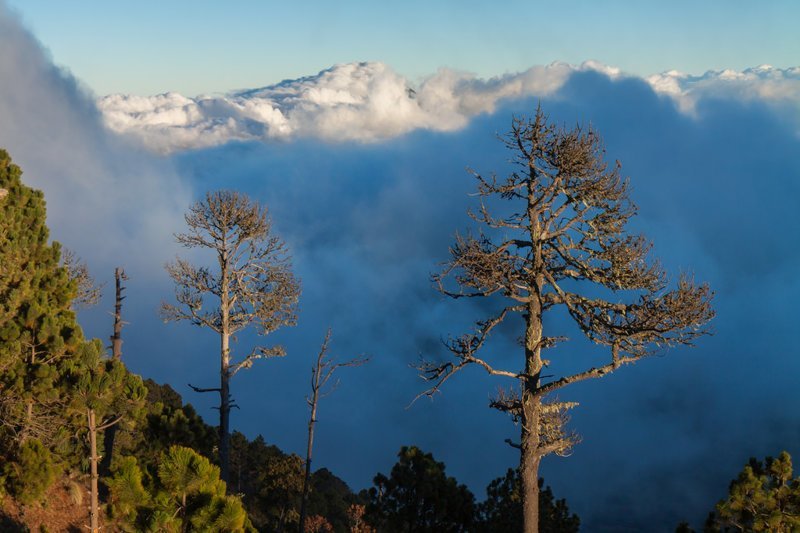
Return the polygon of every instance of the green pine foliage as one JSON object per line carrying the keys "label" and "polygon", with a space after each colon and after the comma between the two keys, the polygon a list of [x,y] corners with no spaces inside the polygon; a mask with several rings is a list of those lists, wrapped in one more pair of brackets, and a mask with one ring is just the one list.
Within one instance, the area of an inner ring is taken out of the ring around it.
{"label": "green pine foliage", "polygon": [[790,455],[784,451],[776,458],[769,457],[763,462],[751,458],[748,464],[735,480],[731,482],[727,498],[719,502],[706,527],[706,531],[745,531],[778,533],[800,531],[800,478],[793,478],[792,464]]}
{"label": "green pine foliage", "polygon": [[36,439],[30,439],[20,446],[15,457],[4,465],[3,474],[7,491],[20,502],[27,505],[41,502],[48,488],[53,484],[60,472],[60,468],[56,463],[49,449]]}
{"label": "green pine foliage", "polygon": [[109,483],[110,497],[110,514],[121,531],[190,531],[214,533],[235,533],[253,530],[239,497],[226,495],[226,486],[219,476],[219,468],[190,448],[173,446],[162,455],[158,468],[158,477],[150,489],[145,488],[143,477],[135,458],[127,457],[120,460]]}
{"label": "green pine foliage", "polygon": [[109,504],[108,509],[109,517],[116,522],[123,531],[134,531],[131,524],[136,524],[138,515],[151,504],[150,493],[144,488],[143,475],[135,457],[126,456],[119,459],[116,463],[115,468],[110,479],[106,480],[109,491]]}
{"label": "green pine foliage", "polygon": [[33,437],[47,446],[54,445],[62,425],[58,421],[66,393],[63,381],[64,371],[83,344],[83,336],[71,306],[77,289],[67,270],[60,265],[60,244],[48,242],[49,233],[45,223],[45,203],[42,193],[21,184],[21,169],[14,164],[6,151],[0,149],[0,188],[9,191],[0,201],[0,333],[0,427],[1,450],[11,451]]}
{"label": "green pine foliage", "polygon": [[155,478],[161,454],[174,444],[191,448],[206,457],[212,457],[219,438],[215,428],[205,423],[190,404],[184,404],[180,395],[168,385],[161,385],[147,378],[144,382],[146,393],[143,410],[134,430],[117,433],[116,446],[122,455],[130,455],[135,456],[146,473],[146,477]]}

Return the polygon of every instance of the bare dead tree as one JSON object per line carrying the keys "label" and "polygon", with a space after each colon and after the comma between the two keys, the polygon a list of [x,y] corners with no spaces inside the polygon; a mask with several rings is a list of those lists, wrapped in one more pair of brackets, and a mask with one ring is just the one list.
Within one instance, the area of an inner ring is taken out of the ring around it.
{"label": "bare dead tree", "polygon": [[[551,396],[566,386],[584,380],[602,377],[668,346],[687,345],[708,332],[706,325],[714,315],[711,305],[713,294],[707,285],[696,285],[689,276],[682,274],[672,290],[660,263],[647,259],[652,245],[642,237],[626,234],[625,225],[637,211],[628,194],[628,181],[620,176],[619,162],[610,167],[604,161],[605,151],[597,132],[579,126],[571,130],[550,125],[540,107],[533,118],[513,118],[511,130],[502,140],[512,153],[513,169],[505,179],[475,173],[480,206],[469,214],[481,227],[477,235],[457,236],[443,271],[432,277],[440,292],[452,298],[490,297],[501,306],[496,314],[476,323],[476,330],[444,342],[454,358],[443,362],[422,361],[418,370],[432,386],[420,395],[433,396],[447,380],[466,367],[478,366],[490,374],[516,382],[519,386],[503,390],[489,405],[512,416],[520,427],[520,443],[506,441],[520,451],[520,470],[523,487],[524,532],[538,532],[538,470],[541,459],[548,454],[567,454],[578,438],[565,430],[566,412],[577,404],[558,401]],[[609,362],[556,378],[542,374],[549,364],[542,352],[567,339],[544,335],[543,316],[556,308],[564,309],[587,339],[610,350]],[[502,322],[516,314],[524,320],[522,369],[500,369],[484,354],[486,342]]]}
{"label": "bare dead tree", "polygon": [[[113,334],[109,337],[111,344],[112,358],[120,362],[122,355],[122,328],[127,323],[122,320],[122,302],[126,297],[122,294],[126,287],[121,282],[129,280],[123,268],[117,267],[114,274],[115,278],[115,300],[113,328]],[[100,465],[100,471],[106,476],[111,475],[111,468],[113,461],[113,454],[118,426],[112,423],[103,434],[105,455],[102,458]]]}
{"label": "bare dead tree", "polygon": [[312,456],[318,401],[322,398],[332,393],[338,386],[338,380],[325,389],[336,370],[343,367],[357,367],[367,363],[370,358],[358,357],[338,364],[333,357],[327,355],[331,336],[331,329],[329,328],[326,334],[314,366],[312,367],[311,394],[306,399],[310,412],[308,427],[307,453],[305,463],[305,471],[300,511],[299,532],[305,533],[307,529],[307,505],[310,486]]}
{"label": "bare dead tree", "polygon": [[202,248],[210,250],[216,255],[216,268],[198,267],[180,258],[165,267],[175,283],[177,305],[162,303],[162,315],[165,321],[185,320],[195,325],[208,328],[218,334],[220,339],[220,386],[216,388],[201,388],[190,385],[196,392],[217,392],[220,396],[219,455],[222,480],[229,481],[229,419],[231,407],[235,407],[230,392],[230,380],[242,369],[250,368],[255,360],[285,355],[284,348],[256,346],[236,360],[231,352],[230,338],[247,327],[254,326],[259,334],[268,335],[283,325],[294,325],[300,284],[291,271],[291,266],[284,242],[271,233],[271,225],[267,217],[267,211],[244,195],[229,191],[207,193],[205,199],[192,205],[184,218],[190,232],[176,235],[177,242],[188,248]]}

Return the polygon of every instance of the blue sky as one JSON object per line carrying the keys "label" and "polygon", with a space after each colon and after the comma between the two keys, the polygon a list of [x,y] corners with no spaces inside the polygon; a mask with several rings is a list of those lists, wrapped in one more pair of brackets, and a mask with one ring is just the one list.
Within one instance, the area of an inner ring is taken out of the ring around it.
{"label": "blue sky", "polygon": [[57,64],[64,65],[98,94],[117,92],[147,95],[174,90],[188,95],[267,85],[284,79],[313,74],[336,63],[371,60],[384,62],[411,80],[434,73],[440,67],[463,69],[487,78],[558,60],[577,64],[591,58],[641,76],[675,68],[698,75],[708,69],[743,68],[766,63],[781,67],[794,66],[800,53],[797,23],[800,18],[800,3],[789,0],[758,2],[740,0],[614,1],[574,0],[559,2],[533,0],[489,2],[408,0],[401,2],[348,1],[277,2],[252,0],[221,2],[210,0],[53,2],[48,0],[7,0],[49,50]]}
{"label": "blue sky", "polygon": [[[234,188],[269,206],[276,231],[287,241],[303,286],[298,324],[267,339],[285,344],[288,357],[261,363],[236,376],[233,427],[298,454],[304,450],[307,374],[327,326],[333,326],[336,355],[372,354],[372,363],[342,375],[342,385],[321,407],[315,456],[356,490],[369,486],[376,472],[388,472],[401,445],[417,444],[437,458],[481,499],[487,484],[519,459],[503,441],[519,429],[485,405],[498,384],[478,370],[452,379],[442,396],[405,407],[424,386],[410,367],[419,354],[442,356],[440,337],[463,332],[487,310],[478,303],[451,302],[436,295],[428,277],[446,257],[454,232],[468,229],[474,184],[464,167],[505,174],[508,154],[495,137],[508,129],[512,114],[530,113],[539,101],[557,124],[591,123],[606,140],[609,160],[620,159],[640,210],[633,227],[654,240],[656,254],[672,274],[689,270],[716,290],[715,334],[692,349],[676,349],[596,381],[564,390],[560,400],[579,401],[571,426],[585,438],[570,458],[547,457],[541,471],[558,497],[565,497],[588,531],[672,531],[682,519],[699,526],[748,457],[800,452],[800,399],[794,392],[800,372],[795,307],[800,296],[797,201],[800,191],[800,46],[794,26],[800,18],[798,2],[556,2],[482,3],[406,2],[401,5],[306,3],[299,7],[263,2],[60,2],[0,0],[0,143],[23,169],[25,182],[45,192],[52,235],[84,259],[99,280],[108,281],[117,265],[129,273],[124,360],[135,372],[172,385],[213,424],[212,399],[190,392],[185,382],[212,387],[216,369],[213,336],[184,325],[163,325],[155,310],[173,291],[162,265],[182,252],[171,236],[183,230],[182,212],[209,189]],[[152,94],[175,89],[185,94],[259,87],[296,76],[306,78],[263,90],[205,98],[96,96],[111,92]],[[98,307],[80,316],[88,335],[107,339],[111,293]],[[739,71],[765,62],[779,68],[691,77],[642,75],[674,69],[697,73],[728,68]],[[498,337],[493,354],[512,367],[516,362],[512,332]],[[576,64],[593,59],[621,68],[631,76],[601,68],[540,67],[556,60]],[[585,355],[579,341],[551,357]],[[444,70],[439,66],[468,70],[480,77]]]}

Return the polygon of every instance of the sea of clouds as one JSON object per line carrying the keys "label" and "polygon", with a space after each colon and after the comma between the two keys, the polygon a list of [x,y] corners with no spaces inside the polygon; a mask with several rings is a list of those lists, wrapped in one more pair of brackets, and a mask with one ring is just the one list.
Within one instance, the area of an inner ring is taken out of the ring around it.
{"label": "sea of clouds", "polygon": [[[161,152],[210,147],[233,141],[271,141],[310,137],[331,141],[382,141],[417,130],[459,131],[476,115],[494,112],[500,102],[531,96],[542,98],[555,95],[573,73],[591,71],[605,74],[613,79],[622,76],[620,70],[592,61],[577,66],[561,63],[533,67],[525,71],[487,79],[478,78],[469,73],[443,69],[415,85],[379,61],[336,65],[315,75],[255,89],[235,91],[227,94],[189,97],[174,92],[150,96],[113,94],[98,99],[98,106],[108,127],[114,131],[134,137],[151,149]],[[646,82],[658,93],[674,99],[682,111],[690,113],[704,96],[783,103],[800,104],[800,68],[781,69],[765,65],[741,71],[709,71],[699,77],[673,71],[646,77]]]}
{"label": "sea of clouds", "polygon": [[[559,497],[566,497],[587,531],[671,531],[684,518],[698,526],[749,456],[776,455],[783,448],[800,455],[800,401],[794,391],[800,366],[796,345],[800,219],[797,215],[800,192],[800,85],[798,68],[761,67],[693,76],[670,72],[641,79],[591,61],[579,66],[555,64],[488,79],[444,69],[414,84],[381,63],[346,63],[302,79],[208,97],[96,95],[51,60],[36,39],[0,4],[0,143],[24,169],[26,182],[45,191],[52,234],[83,257],[100,280],[109,280],[116,265],[129,270],[124,356],[131,369],[175,387],[213,423],[213,398],[192,394],[186,385],[214,386],[214,337],[189,327],[161,325],[155,310],[172,292],[162,264],[182,251],[172,239],[191,200],[215,188],[235,188],[268,205],[276,231],[288,242],[303,289],[298,326],[275,335],[289,354],[237,375],[233,427],[295,453],[304,450],[307,373],[328,325],[333,326],[335,355],[371,354],[371,364],[342,375],[342,386],[321,405],[316,465],[328,467],[358,490],[369,485],[376,471],[388,472],[401,445],[414,443],[431,452],[482,499],[485,485],[515,463],[515,452],[502,442],[519,430],[485,405],[498,384],[477,371],[458,376],[435,401],[406,406],[423,385],[409,367],[419,356],[444,357],[440,338],[462,332],[486,313],[487,304],[448,302],[431,289],[429,276],[446,257],[454,231],[468,228],[474,185],[464,167],[503,174],[509,154],[495,136],[507,130],[512,114],[529,113],[539,102],[558,124],[591,123],[604,137],[610,158],[621,160],[640,211],[632,229],[647,233],[670,272],[690,270],[716,290],[715,336],[607,377],[563,392],[561,400],[581,401],[572,423],[585,439],[569,459],[547,458],[542,472]],[[499,366],[517,367],[514,327],[496,337],[492,357]],[[108,337],[110,293],[98,308],[81,316],[89,335]],[[558,359],[603,362],[606,355],[569,342]],[[257,339],[243,335],[233,350],[244,349]]]}

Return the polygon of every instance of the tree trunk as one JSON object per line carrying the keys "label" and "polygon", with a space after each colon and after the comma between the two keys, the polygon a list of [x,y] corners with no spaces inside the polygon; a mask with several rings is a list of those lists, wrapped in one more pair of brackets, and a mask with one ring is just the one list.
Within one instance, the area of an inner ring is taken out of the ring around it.
{"label": "tree trunk", "polygon": [[539,494],[538,471],[541,459],[536,453],[536,445],[534,441],[538,436],[526,431],[523,426],[522,446],[520,460],[520,466],[521,488],[523,496],[523,513],[524,533],[538,533],[539,529]]}
{"label": "tree trunk", "polygon": [[96,438],[97,434],[97,429],[94,409],[87,409],[90,447],[90,473],[91,477],[90,486],[90,531],[93,533],[99,533],[99,515],[98,492],[98,467],[97,444]]}
{"label": "tree trunk", "polygon": [[[543,264],[541,243],[536,242],[541,233],[539,214],[536,209],[536,200],[533,189],[529,188],[527,209],[531,242],[536,243],[533,248],[533,269],[536,273],[530,284],[530,297],[525,316],[525,374],[527,378],[522,381],[521,404],[520,473],[522,486],[523,514],[523,533],[539,533],[539,497],[538,470],[541,459],[539,447],[541,443],[540,424],[542,401],[536,394],[539,385],[543,362],[541,358],[541,350],[543,335],[542,312],[542,294],[544,279],[542,272]],[[536,180],[535,171],[531,168],[531,179]]]}
{"label": "tree trunk", "polygon": [[[312,394],[311,410],[311,414],[308,425],[308,433],[307,452],[305,466],[305,471],[301,504],[299,529],[300,533],[305,533],[305,522],[307,510],[307,500],[310,487],[311,467],[313,445],[314,433],[314,427],[316,420],[316,416],[318,397],[318,388],[315,386]],[[319,374],[319,367],[317,371]]]}
{"label": "tree trunk", "polygon": [[[121,360],[122,354],[121,347],[123,342],[121,334],[123,325],[121,312],[122,312],[123,289],[122,280],[127,278],[123,270],[119,267],[115,269],[115,309],[114,316],[113,333],[111,337],[112,358],[118,361]],[[105,431],[103,436],[104,442],[104,454],[100,464],[100,470],[104,476],[109,476],[111,469],[113,457],[113,451],[117,429],[117,425],[112,425]],[[104,497],[107,496],[107,489],[103,487],[104,493]]]}
{"label": "tree trunk", "polygon": [[222,353],[220,375],[221,375],[220,394],[219,454],[221,479],[229,484],[229,452],[230,432],[229,428],[230,408],[230,402],[229,383],[230,379],[229,337],[223,334],[221,337],[221,347]]}
{"label": "tree trunk", "polygon": [[122,281],[125,272],[119,268],[115,268],[115,307],[113,333],[110,339],[111,340],[112,356],[114,360],[120,360],[122,355],[121,347],[122,343],[121,333],[123,324],[121,316],[122,300],[125,298],[121,295],[123,290]]}
{"label": "tree trunk", "polygon": [[220,297],[220,354],[221,358],[220,377],[220,402],[219,445],[220,477],[227,485],[230,481],[229,474],[229,453],[230,431],[229,427],[230,409],[230,399],[229,384],[231,376],[230,371],[230,337],[231,333],[230,318],[230,312],[231,304],[229,290],[229,269],[226,231],[223,229],[222,246],[219,257],[221,290]]}
{"label": "tree trunk", "polygon": [[535,395],[542,369],[541,350],[542,329],[540,308],[537,303],[529,306],[528,325],[526,333],[526,374],[534,378],[523,382],[521,400],[522,404],[520,454],[520,473],[522,488],[524,533],[539,533],[539,494],[538,473],[541,457],[539,447],[541,443],[540,420],[542,413],[542,399]]}

